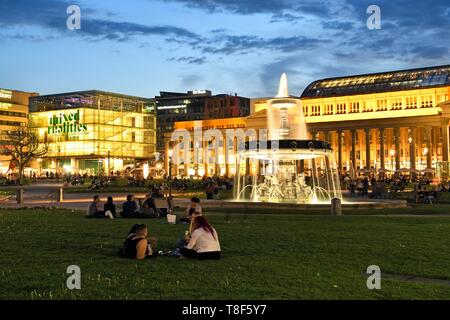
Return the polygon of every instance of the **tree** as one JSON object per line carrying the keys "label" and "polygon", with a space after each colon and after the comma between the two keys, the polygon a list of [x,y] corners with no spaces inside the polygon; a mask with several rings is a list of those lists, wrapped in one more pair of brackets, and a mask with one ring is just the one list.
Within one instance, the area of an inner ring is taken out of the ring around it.
{"label": "tree", "polygon": [[2,155],[11,157],[11,161],[15,162],[19,171],[19,184],[23,184],[24,168],[32,159],[44,156],[48,151],[49,144],[46,138],[45,141],[40,141],[38,134],[34,131],[31,131],[28,127],[22,126],[16,130],[7,132],[7,142],[0,147],[0,154]]}

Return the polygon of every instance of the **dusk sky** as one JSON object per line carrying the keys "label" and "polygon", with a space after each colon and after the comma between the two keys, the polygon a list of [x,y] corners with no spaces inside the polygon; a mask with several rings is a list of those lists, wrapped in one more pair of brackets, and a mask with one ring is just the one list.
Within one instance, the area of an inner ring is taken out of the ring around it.
{"label": "dusk sky", "polygon": [[[310,82],[321,78],[446,64],[450,64],[450,0],[444,0],[383,0],[379,1],[355,0],[332,1],[308,0],[117,0],[110,1],[90,0],[79,1],[50,0],[0,0],[0,87],[46,94],[80,90],[95,89],[153,98],[160,91],[185,91],[195,89],[209,89],[216,93],[230,93],[250,97],[275,95],[279,74],[286,72],[289,78],[291,95],[299,95]],[[67,7],[74,4],[81,8],[81,30],[67,30]],[[374,4],[381,8],[381,30],[369,30],[366,25],[368,6]]]}

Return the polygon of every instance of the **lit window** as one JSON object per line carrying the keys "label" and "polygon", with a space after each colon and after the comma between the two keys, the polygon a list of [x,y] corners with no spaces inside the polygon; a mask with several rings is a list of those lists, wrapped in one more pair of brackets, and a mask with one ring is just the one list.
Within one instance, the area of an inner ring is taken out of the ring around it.
{"label": "lit window", "polygon": [[417,108],[417,97],[406,97],[406,109],[413,109]]}
{"label": "lit window", "polygon": [[311,116],[319,116],[320,114],[320,105],[315,105],[311,106]]}
{"label": "lit window", "polygon": [[402,98],[395,98],[391,99],[391,110],[401,110],[402,108]]}
{"label": "lit window", "polygon": [[424,108],[432,107],[433,106],[432,97],[431,95],[426,95],[421,97],[421,107]]}
{"label": "lit window", "polygon": [[308,106],[303,106],[303,114],[304,116],[308,116]]}
{"label": "lit window", "polygon": [[347,110],[346,109],[346,103],[338,103],[337,106],[337,114],[345,114]]}
{"label": "lit window", "polygon": [[350,105],[350,113],[356,113],[360,112],[360,106],[359,102],[351,102]]}
{"label": "lit window", "polygon": [[377,111],[386,111],[387,109],[388,104],[387,99],[378,99],[377,102]]}

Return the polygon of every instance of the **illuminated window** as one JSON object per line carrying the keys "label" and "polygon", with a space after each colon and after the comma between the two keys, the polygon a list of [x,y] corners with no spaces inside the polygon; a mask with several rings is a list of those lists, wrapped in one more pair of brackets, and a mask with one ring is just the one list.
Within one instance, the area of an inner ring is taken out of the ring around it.
{"label": "illuminated window", "polygon": [[417,97],[406,97],[406,109],[416,109],[417,107]]}
{"label": "illuminated window", "polygon": [[366,101],[362,103],[363,112],[372,112],[373,110],[373,106],[368,102]]}
{"label": "illuminated window", "polygon": [[388,104],[387,99],[378,99],[377,102],[377,111],[386,111],[388,108]]}
{"label": "illuminated window", "polygon": [[311,106],[311,116],[319,116],[320,114],[320,105],[315,105]]}
{"label": "illuminated window", "polygon": [[395,98],[391,99],[391,110],[401,110],[402,108],[402,98]]}
{"label": "illuminated window", "polygon": [[437,96],[437,103],[441,103],[447,101],[448,99],[448,94],[440,94],[438,95]]}
{"label": "illuminated window", "polygon": [[308,106],[303,106],[303,112],[304,116],[308,116]]}
{"label": "illuminated window", "polygon": [[324,108],[323,114],[326,115],[332,115],[333,113],[333,104],[326,104],[325,103]]}
{"label": "illuminated window", "polygon": [[347,110],[346,109],[346,103],[338,103],[337,106],[337,114],[345,114]]}
{"label": "illuminated window", "polygon": [[348,112],[352,113],[356,113],[360,112],[360,106],[359,102],[351,102],[350,105],[350,111]]}
{"label": "illuminated window", "polygon": [[424,108],[432,107],[433,106],[432,97],[431,95],[426,95],[421,97],[421,107]]}

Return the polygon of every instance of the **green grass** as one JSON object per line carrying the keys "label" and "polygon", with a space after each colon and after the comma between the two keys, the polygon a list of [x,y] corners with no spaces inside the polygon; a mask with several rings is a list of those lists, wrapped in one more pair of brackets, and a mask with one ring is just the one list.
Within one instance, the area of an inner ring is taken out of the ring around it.
{"label": "green grass", "polygon": [[[366,287],[365,269],[371,264],[380,265],[382,272],[450,279],[450,253],[448,249],[450,226],[450,217],[375,217],[353,216],[336,217],[316,215],[310,216],[287,214],[242,214],[236,211],[232,214],[211,213],[207,216],[219,232],[224,258],[219,261],[195,261],[170,257],[161,257],[140,262],[118,258],[116,252],[128,230],[136,220],[107,220],[85,219],[82,213],[59,210],[36,210],[0,210],[0,239],[2,246],[0,257],[0,299],[221,299],[433,299],[450,297],[450,286],[382,279],[382,290],[369,291]],[[159,220],[147,220],[151,235],[159,237],[159,247],[165,249],[173,248],[176,241],[184,232],[186,225],[168,225]],[[80,266],[82,274],[81,290],[69,290],[65,288],[67,266],[74,264]],[[409,209],[412,214],[421,207]]]}

